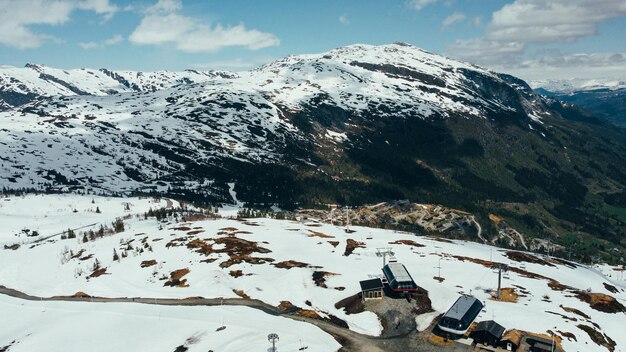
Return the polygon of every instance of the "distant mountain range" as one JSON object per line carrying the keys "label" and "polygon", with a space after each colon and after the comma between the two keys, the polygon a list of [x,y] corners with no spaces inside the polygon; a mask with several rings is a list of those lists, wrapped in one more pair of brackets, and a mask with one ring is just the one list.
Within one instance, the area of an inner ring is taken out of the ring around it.
{"label": "distant mountain range", "polygon": [[498,231],[488,214],[495,214],[529,236],[555,237],[564,244],[574,242],[610,257],[626,248],[626,206],[621,199],[626,181],[626,135],[576,106],[538,94],[520,79],[433,54],[403,43],[382,46],[352,45],[320,54],[290,56],[247,72],[137,72],[81,69],[61,70],[37,65],[0,69],[0,143],[0,186],[6,190],[81,191],[104,193],[156,193],[203,202],[229,202],[228,183],[234,182],[238,198],[254,206],[277,205],[286,208],[334,203],[360,204],[399,199],[442,204],[479,214],[487,236]]}
{"label": "distant mountain range", "polygon": [[572,79],[570,80],[555,80],[535,81],[531,82],[531,86],[535,88],[538,93],[554,97],[562,101],[573,103],[588,110],[600,118],[617,126],[626,128],[626,80],[620,80],[596,79],[592,80],[582,79]]}

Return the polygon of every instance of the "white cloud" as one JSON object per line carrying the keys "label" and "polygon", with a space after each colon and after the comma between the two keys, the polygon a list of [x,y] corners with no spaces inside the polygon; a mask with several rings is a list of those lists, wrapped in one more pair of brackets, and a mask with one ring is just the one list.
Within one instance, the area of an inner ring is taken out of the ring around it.
{"label": "white cloud", "polygon": [[474,18],[473,16],[472,22],[475,27],[482,27],[483,23],[483,19],[482,16],[475,16]]}
{"label": "white cloud", "polygon": [[349,25],[350,23],[350,21],[346,15],[342,15],[341,17],[340,15],[338,19],[341,24],[345,25]]}
{"label": "white cloud", "polygon": [[86,10],[93,11],[98,14],[103,16],[105,21],[111,19],[112,17],[119,9],[116,5],[110,3],[109,0],[84,0],[76,3],[77,8],[82,10]]}
{"label": "white cloud", "polygon": [[107,46],[109,46],[121,43],[124,39],[122,35],[118,34],[114,36],[105,40],[100,43],[96,42],[82,42],[78,44],[81,48],[88,50],[88,49],[103,48]]}
{"label": "white cloud", "polygon": [[238,71],[245,71],[263,64],[265,64],[274,60],[274,58],[270,57],[257,57],[255,58],[237,58],[225,60],[219,60],[201,63],[193,64],[192,67],[193,68],[201,70],[215,70]]}
{"label": "white cloud", "polygon": [[487,37],[492,40],[505,41],[523,41],[527,43],[539,43],[568,42],[597,33],[597,25],[601,22],[616,17],[626,15],[626,1],[622,0],[558,0],[554,1],[536,0],[517,0],[493,13],[491,21],[489,25]]}
{"label": "white cloud", "polygon": [[418,11],[425,7],[438,1],[439,0],[407,0],[406,4],[411,8],[417,11]]}
{"label": "white cloud", "polygon": [[557,51],[555,52],[542,53],[536,57],[524,60],[513,66],[507,65],[493,68],[505,69],[509,72],[529,80],[556,79],[585,78],[614,78],[618,77],[622,78],[626,78],[626,52],[590,53],[564,54]]}
{"label": "white cloud", "polygon": [[0,0],[0,40],[0,44],[23,49],[40,47],[47,40],[55,39],[50,36],[43,33],[34,32],[31,25],[61,25],[67,22],[70,18],[73,11],[78,10],[92,11],[102,16],[105,20],[109,19],[116,13],[118,9],[115,5],[111,5],[108,0],[86,0],[82,1],[70,0],[51,1],[39,0]]}
{"label": "white cloud", "polygon": [[252,50],[279,45],[280,41],[275,35],[253,29],[247,29],[243,23],[233,26],[224,27],[220,24],[212,25],[191,17],[184,16],[178,12],[182,9],[182,2],[175,0],[160,0],[154,5],[147,9],[139,25],[129,37],[130,42],[140,45],[155,45],[172,44],[179,50],[187,52],[215,52],[226,47],[239,46]]}
{"label": "white cloud", "polygon": [[443,27],[449,27],[454,24],[460,22],[464,21],[466,19],[466,15],[460,12],[454,12],[454,13],[445,18],[442,23]]}
{"label": "white cloud", "polygon": [[[547,70],[555,62],[548,64],[550,60],[558,60],[562,59],[569,63],[578,62],[582,64],[582,60],[561,55],[553,56],[527,61],[529,46],[536,45],[562,43],[571,42],[581,38],[597,34],[599,23],[620,16],[626,15],[626,0],[516,0],[493,13],[487,27],[483,37],[457,41],[448,49],[451,55],[477,63],[510,70],[521,69],[528,70],[532,69],[541,70],[544,64]],[[601,60],[600,65],[611,65],[607,60]]]}

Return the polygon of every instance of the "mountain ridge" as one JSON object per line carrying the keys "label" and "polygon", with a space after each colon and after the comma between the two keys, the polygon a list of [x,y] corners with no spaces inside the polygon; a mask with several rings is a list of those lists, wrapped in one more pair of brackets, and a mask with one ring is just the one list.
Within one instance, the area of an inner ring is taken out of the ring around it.
{"label": "mountain ridge", "polygon": [[[378,46],[354,45],[319,54],[291,56],[247,72],[203,74],[186,70],[182,75],[133,75],[126,85],[104,73],[83,73],[91,78],[102,76],[125,91],[110,95],[43,96],[0,113],[0,156],[0,186],[7,190],[74,191],[104,193],[155,193],[208,202],[229,202],[228,183],[235,182],[238,197],[252,206],[278,205],[285,208],[335,203],[356,205],[398,199],[445,205],[478,213],[488,233],[499,231],[488,221],[488,213],[497,213],[521,231],[547,237],[557,231],[567,241],[570,234],[581,233],[597,246],[622,248],[626,221],[618,203],[626,178],[626,138],[574,106],[535,93],[525,81],[400,44]],[[80,91],[104,92],[112,85],[94,84]]]}

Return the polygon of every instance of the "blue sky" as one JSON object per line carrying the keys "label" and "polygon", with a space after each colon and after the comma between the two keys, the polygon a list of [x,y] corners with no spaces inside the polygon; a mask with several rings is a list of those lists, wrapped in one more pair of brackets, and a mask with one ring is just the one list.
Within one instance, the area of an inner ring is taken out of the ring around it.
{"label": "blue sky", "polygon": [[140,70],[218,69],[244,70],[289,54],[316,53],[353,43],[383,44],[401,41],[432,51],[531,79],[546,78],[597,77],[626,78],[626,0],[324,0],[310,1],[280,0],[209,0],[205,1],[161,0],[0,0],[0,65],[22,66],[28,62],[64,68],[86,67]]}

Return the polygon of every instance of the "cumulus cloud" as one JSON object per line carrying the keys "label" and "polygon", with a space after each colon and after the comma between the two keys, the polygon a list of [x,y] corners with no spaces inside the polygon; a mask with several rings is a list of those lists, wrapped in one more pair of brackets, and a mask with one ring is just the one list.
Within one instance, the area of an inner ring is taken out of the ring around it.
{"label": "cumulus cloud", "polygon": [[493,13],[487,35],[489,39],[501,41],[523,41],[527,43],[538,43],[567,42],[597,33],[597,27],[600,22],[616,17],[626,15],[626,1],[620,0],[558,0],[554,1],[534,0],[517,0],[511,4],[506,5],[501,9]]}
{"label": "cumulus cloud", "polygon": [[564,54],[558,51],[554,51],[539,54],[532,58],[520,61],[515,66],[501,66],[500,68],[519,76],[529,80],[556,79],[569,79],[573,77],[580,78],[617,78],[626,79],[626,52],[594,53],[586,53]]}
{"label": "cumulus cloud", "polygon": [[415,11],[419,11],[423,8],[431,4],[433,4],[437,2],[437,0],[407,0],[406,4],[411,8],[415,10]]}
{"label": "cumulus cloud", "polygon": [[123,36],[119,34],[118,34],[99,43],[97,42],[82,42],[78,44],[80,47],[87,50],[90,49],[102,48],[120,43],[124,40]]}
{"label": "cumulus cloud", "polygon": [[0,44],[23,49],[40,47],[46,40],[54,39],[51,36],[34,31],[31,27],[35,25],[62,25],[68,21],[75,10],[92,11],[102,16],[104,20],[109,20],[119,9],[107,0],[85,0],[81,1],[71,0],[48,1],[44,0],[0,0],[0,35]]}
{"label": "cumulus cloud", "polygon": [[[516,0],[493,13],[487,26],[484,36],[477,38],[456,41],[449,49],[449,54],[474,62],[494,67],[515,68],[521,69],[524,64],[528,70],[533,64],[536,70],[542,65],[556,64],[548,60],[564,60],[571,63],[581,61],[572,56],[557,55],[553,56],[547,56],[523,63],[531,45],[536,45],[571,42],[581,38],[597,34],[599,24],[613,18],[626,15],[626,1],[622,0]],[[606,60],[602,60],[600,64],[605,66],[609,64]]]}
{"label": "cumulus cloud", "polygon": [[182,3],[177,0],[160,0],[154,5],[147,9],[139,25],[128,38],[131,42],[140,45],[156,45],[171,44],[179,50],[187,52],[215,52],[227,47],[238,46],[253,50],[279,45],[280,41],[275,35],[254,29],[247,29],[243,23],[232,26],[212,25],[191,17],[180,14]]}
{"label": "cumulus cloud", "polygon": [[442,23],[443,27],[449,27],[456,23],[464,21],[466,19],[466,15],[460,12],[454,12],[454,13],[445,18]]}

